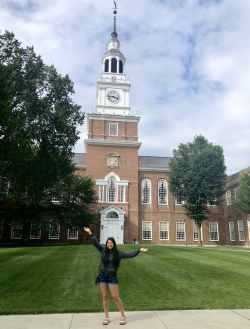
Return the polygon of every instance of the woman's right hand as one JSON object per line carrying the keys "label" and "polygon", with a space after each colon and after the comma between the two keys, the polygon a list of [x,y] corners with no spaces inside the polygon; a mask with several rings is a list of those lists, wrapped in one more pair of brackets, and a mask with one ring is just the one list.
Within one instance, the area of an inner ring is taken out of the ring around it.
{"label": "woman's right hand", "polygon": [[91,232],[92,231],[88,228],[84,227],[84,230],[90,234]]}

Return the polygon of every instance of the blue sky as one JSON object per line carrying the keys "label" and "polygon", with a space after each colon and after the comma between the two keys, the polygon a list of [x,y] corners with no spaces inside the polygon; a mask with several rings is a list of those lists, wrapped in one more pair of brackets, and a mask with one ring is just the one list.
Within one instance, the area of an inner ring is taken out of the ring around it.
{"label": "blue sky", "polygon": [[[126,58],[125,72],[129,75],[131,84],[130,101],[132,116],[136,109],[141,119],[139,126],[139,138],[142,143],[139,155],[172,156],[172,150],[182,143],[191,142],[196,134],[203,134],[210,142],[223,146],[228,175],[250,166],[250,91],[250,44],[249,40],[250,30],[250,0],[244,0],[153,0],[117,0],[118,9],[117,24],[118,39],[121,43],[121,51]],[[82,110],[87,113],[90,107],[96,108],[96,82],[102,69],[101,58],[106,50],[112,28],[113,21],[112,9],[114,5],[112,0],[39,0],[28,1],[24,0],[8,1],[2,0],[0,4],[0,29],[13,31],[23,46],[33,45],[36,53],[41,55],[45,63],[49,65],[53,63],[60,74],[68,74],[75,85],[74,101],[82,106]],[[76,152],[84,152],[84,140],[86,136],[86,125],[80,127],[81,139],[76,146]]]}

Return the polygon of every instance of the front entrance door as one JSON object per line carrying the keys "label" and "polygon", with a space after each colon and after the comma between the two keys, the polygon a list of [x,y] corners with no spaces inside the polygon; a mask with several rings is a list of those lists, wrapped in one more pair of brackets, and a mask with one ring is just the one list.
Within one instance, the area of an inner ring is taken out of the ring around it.
{"label": "front entrance door", "polygon": [[106,241],[109,237],[113,237],[115,240],[117,244],[120,244],[124,242],[120,241],[121,232],[120,232],[121,230],[119,221],[106,221],[105,230],[105,239]]}
{"label": "front entrance door", "polygon": [[125,212],[117,207],[115,206],[111,206],[101,211],[101,221],[100,236],[100,240],[101,244],[105,244],[107,239],[111,237],[115,238],[116,244],[123,244],[124,232],[123,228],[124,224],[124,216]]}

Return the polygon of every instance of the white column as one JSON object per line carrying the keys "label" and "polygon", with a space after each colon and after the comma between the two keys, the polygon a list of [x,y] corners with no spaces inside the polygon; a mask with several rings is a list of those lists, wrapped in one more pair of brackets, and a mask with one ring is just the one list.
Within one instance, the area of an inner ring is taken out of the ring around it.
{"label": "white column", "polygon": [[102,89],[98,88],[98,105],[102,104],[101,103],[101,95]]}
{"label": "white column", "polygon": [[127,90],[126,93],[126,107],[129,107],[129,90]]}
{"label": "white column", "polygon": [[117,73],[119,73],[119,58],[117,58]]}

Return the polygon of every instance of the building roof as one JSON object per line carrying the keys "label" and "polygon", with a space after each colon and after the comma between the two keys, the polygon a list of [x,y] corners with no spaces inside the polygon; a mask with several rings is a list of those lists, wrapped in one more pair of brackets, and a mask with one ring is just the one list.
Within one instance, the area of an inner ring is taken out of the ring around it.
{"label": "building roof", "polygon": [[164,157],[146,156],[139,156],[138,159],[138,163],[139,167],[156,168],[169,168],[169,162],[171,158],[172,157]]}
{"label": "building roof", "polygon": [[78,166],[85,166],[86,164],[86,153],[75,153],[73,158],[72,159],[73,162]]}

